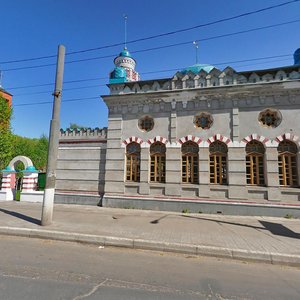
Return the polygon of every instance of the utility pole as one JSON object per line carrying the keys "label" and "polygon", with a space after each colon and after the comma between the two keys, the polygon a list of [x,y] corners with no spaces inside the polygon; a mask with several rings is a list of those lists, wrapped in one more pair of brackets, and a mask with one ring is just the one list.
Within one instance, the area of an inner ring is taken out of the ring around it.
{"label": "utility pole", "polygon": [[46,177],[46,182],[43,201],[41,220],[41,225],[44,226],[52,224],[53,209],[55,188],[56,178],[56,168],[58,152],[59,137],[60,121],[60,114],[61,98],[63,79],[64,66],[65,54],[65,48],[63,45],[59,45],[58,50],[57,64],[55,86],[55,90],[53,94],[54,98],[52,117],[50,124],[49,144],[48,151],[48,157]]}

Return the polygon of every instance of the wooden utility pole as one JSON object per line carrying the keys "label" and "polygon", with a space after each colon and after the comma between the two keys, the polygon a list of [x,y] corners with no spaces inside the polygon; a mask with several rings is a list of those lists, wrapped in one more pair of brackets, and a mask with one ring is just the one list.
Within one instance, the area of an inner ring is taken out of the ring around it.
{"label": "wooden utility pole", "polygon": [[58,50],[57,64],[55,86],[55,90],[53,94],[54,98],[52,118],[50,125],[49,143],[48,152],[48,157],[46,177],[46,182],[43,201],[41,220],[41,225],[44,226],[52,224],[53,209],[55,189],[56,177],[56,170],[58,151],[59,140],[60,118],[60,113],[61,99],[63,79],[64,68],[65,52],[65,48],[63,45],[59,45]]}

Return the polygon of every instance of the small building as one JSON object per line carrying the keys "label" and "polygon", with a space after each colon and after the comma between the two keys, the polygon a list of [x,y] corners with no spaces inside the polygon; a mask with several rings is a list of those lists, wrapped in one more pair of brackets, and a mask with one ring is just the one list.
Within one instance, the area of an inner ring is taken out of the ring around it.
{"label": "small building", "polygon": [[[108,107],[108,128],[102,131],[76,132],[61,131],[56,200],[68,202],[71,198],[65,191],[75,194],[72,201],[93,201],[101,198],[102,206],[128,207],[177,210],[188,205],[196,211],[201,204],[206,212],[209,205],[236,204],[256,207],[255,212],[259,211],[261,205],[275,205],[287,204],[296,206],[300,204],[300,158],[299,154],[300,114],[300,48],[294,54],[294,64],[288,66],[269,69],[238,72],[229,66],[222,70],[210,64],[197,64],[178,71],[172,78],[157,79],[142,81],[135,70],[136,62],[131,56],[128,50],[124,49],[114,61],[115,69],[110,73],[109,94],[102,97]],[[73,172],[67,170],[72,164]]]}
{"label": "small building", "polygon": [[0,96],[7,100],[10,107],[12,104],[12,95],[6,91],[0,86]]}

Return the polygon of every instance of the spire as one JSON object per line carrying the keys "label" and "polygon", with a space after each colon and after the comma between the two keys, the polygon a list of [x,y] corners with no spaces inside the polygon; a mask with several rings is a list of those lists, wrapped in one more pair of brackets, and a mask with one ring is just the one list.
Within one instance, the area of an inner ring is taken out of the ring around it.
{"label": "spire", "polygon": [[193,40],[193,44],[195,47],[195,52],[196,58],[195,56],[196,60],[196,64],[198,64],[198,54],[199,44],[197,40],[195,40],[194,42]]}
{"label": "spire", "polygon": [[127,22],[128,16],[125,14],[123,14],[124,22],[124,50],[128,49],[127,48]]}

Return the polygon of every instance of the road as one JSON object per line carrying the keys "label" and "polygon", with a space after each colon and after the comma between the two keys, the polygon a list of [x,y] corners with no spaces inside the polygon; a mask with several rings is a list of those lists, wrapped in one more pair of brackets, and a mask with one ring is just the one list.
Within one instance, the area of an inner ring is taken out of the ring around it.
{"label": "road", "polygon": [[230,299],[234,300],[245,299],[279,299],[300,299],[300,270],[296,268],[241,262],[203,257],[196,257],[184,255],[112,248],[104,248],[95,246],[46,240],[0,236],[0,300],[7,300],[55,300],[61,299],[76,300],[83,299],[87,300],[98,299],[112,300],[121,299],[141,299],[145,300],[162,299],[170,299],[174,300],[185,299],[214,299],[221,300]]}

